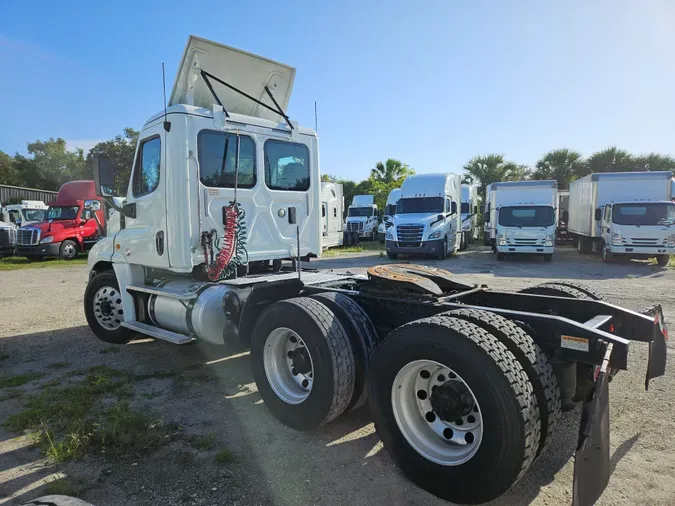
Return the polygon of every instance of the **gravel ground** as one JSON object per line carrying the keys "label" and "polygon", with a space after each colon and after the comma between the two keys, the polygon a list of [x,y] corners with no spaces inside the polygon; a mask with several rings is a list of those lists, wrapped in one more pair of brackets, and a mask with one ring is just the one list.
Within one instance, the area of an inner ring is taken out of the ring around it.
{"label": "gravel ground", "polygon": [[[36,371],[46,375],[19,388],[26,393],[69,371],[101,364],[142,375],[165,371],[184,371],[174,378],[152,378],[135,384],[134,406],[159,413],[165,421],[179,424],[187,435],[214,434],[217,448],[228,448],[236,459],[226,465],[214,463],[215,449],[199,451],[182,441],[171,443],[149,457],[117,460],[94,457],[60,466],[49,466],[26,437],[0,429],[0,504],[19,504],[42,493],[45,480],[66,474],[83,498],[98,506],[112,505],[337,504],[441,505],[446,503],[413,486],[395,467],[377,439],[366,408],[346,415],[313,433],[297,433],[283,426],[267,412],[253,383],[246,352],[228,354],[221,350],[196,346],[178,347],[145,339],[122,347],[120,353],[102,353],[108,346],[94,338],[86,326],[81,304],[87,275],[85,266],[62,268],[0,272],[0,357],[1,376]],[[654,380],[649,392],[643,391],[648,348],[638,343],[631,345],[629,371],[620,373],[610,385],[612,478],[598,504],[675,504],[675,383],[672,356],[665,377]],[[549,265],[536,258],[496,263],[493,255],[478,247],[443,262],[419,261],[431,265],[440,265],[474,283],[484,283],[499,289],[517,289],[550,279],[585,280],[618,304],[638,310],[660,301],[667,321],[675,320],[675,271],[633,262],[605,266],[597,258],[581,256],[563,248]],[[570,504],[574,452],[580,409],[565,414],[550,446],[523,479],[494,505],[547,504]],[[356,271],[385,261],[376,251],[312,262],[312,266]],[[0,421],[21,409],[20,399],[4,397],[0,404]],[[54,362],[69,362],[65,369],[49,369]]]}

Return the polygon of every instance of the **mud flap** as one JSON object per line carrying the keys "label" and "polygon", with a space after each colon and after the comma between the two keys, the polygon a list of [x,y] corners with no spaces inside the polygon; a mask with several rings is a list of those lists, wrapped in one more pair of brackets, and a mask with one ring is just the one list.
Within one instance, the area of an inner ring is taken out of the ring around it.
{"label": "mud flap", "polygon": [[646,378],[645,381],[645,389],[648,390],[650,380],[655,377],[659,377],[665,374],[667,350],[666,349],[666,342],[668,339],[668,333],[667,328],[664,322],[663,313],[660,306],[656,306],[650,310],[654,316],[654,322],[653,339],[649,344],[649,354]]}
{"label": "mud flap", "polygon": [[583,405],[577,449],[575,454],[573,494],[573,506],[582,506],[593,505],[601,495],[608,483],[610,475],[609,437],[609,373],[607,366],[612,345],[609,344],[606,355],[595,382],[589,392]]}

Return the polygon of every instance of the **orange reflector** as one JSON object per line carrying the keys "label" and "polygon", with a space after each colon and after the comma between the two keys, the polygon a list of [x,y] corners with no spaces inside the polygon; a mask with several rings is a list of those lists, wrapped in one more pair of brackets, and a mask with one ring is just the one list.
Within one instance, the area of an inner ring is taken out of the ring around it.
{"label": "orange reflector", "polygon": [[610,324],[609,328],[609,332],[612,333],[616,332],[615,331],[615,328],[613,324]]}
{"label": "orange reflector", "polygon": [[116,245],[116,249],[120,249],[121,247],[121,246],[118,242]]}

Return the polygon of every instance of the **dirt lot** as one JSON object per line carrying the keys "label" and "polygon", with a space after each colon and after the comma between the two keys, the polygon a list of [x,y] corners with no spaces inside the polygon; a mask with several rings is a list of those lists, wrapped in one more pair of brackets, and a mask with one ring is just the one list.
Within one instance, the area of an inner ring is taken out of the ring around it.
{"label": "dirt lot", "polygon": [[[87,328],[82,309],[82,297],[87,275],[85,266],[0,272],[0,379],[33,373],[23,385],[0,389],[0,423],[23,410],[27,397],[88,379],[94,370],[102,382],[121,375],[131,378],[125,397],[133,409],[158,415],[168,429],[154,451],[137,457],[133,452],[114,456],[91,450],[77,460],[50,465],[30,436],[0,428],[0,504],[17,504],[42,494],[47,481],[62,477],[84,499],[96,505],[171,505],[276,504],[283,505],[344,504],[435,505],[446,504],[414,486],[397,470],[377,439],[366,408],[349,414],[313,433],[297,433],[279,424],[265,408],[252,381],[247,355],[193,346],[179,347],[144,339],[113,350],[93,337]],[[665,377],[654,381],[648,393],[643,388],[648,353],[645,345],[632,344],[629,371],[618,375],[611,385],[612,465],[615,471],[599,504],[675,504],[675,382],[672,343],[668,348],[670,363]],[[585,280],[616,303],[638,310],[661,301],[667,322],[675,320],[675,271],[636,262],[609,265],[566,249],[557,253],[551,265],[536,258],[498,263],[490,252],[477,248],[442,262],[442,266],[475,283],[485,283],[499,289],[515,289],[554,278]],[[564,415],[554,441],[521,482],[495,504],[566,504],[571,502],[572,457],[580,413],[578,409]],[[316,261],[311,266],[353,270],[388,261],[375,251]]]}

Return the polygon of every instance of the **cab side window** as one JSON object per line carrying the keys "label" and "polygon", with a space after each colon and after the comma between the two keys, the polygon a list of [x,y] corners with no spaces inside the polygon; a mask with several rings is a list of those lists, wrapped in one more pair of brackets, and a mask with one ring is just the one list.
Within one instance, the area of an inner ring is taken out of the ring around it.
{"label": "cab side window", "polygon": [[605,217],[604,215],[605,221],[610,222],[611,220],[611,208],[610,206],[606,206],[605,209]]}
{"label": "cab side window", "polygon": [[139,147],[133,174],[132,191],[134,197],[140,197],[151,193],[156,190],[159,184],[160,178],[161,148],[161,139],[157,136],[142,141]]}
{"label": "cab side window", "polygon": [[446,199],[445,212],[447,213],[451,212],[451,203],[450,199]]}

